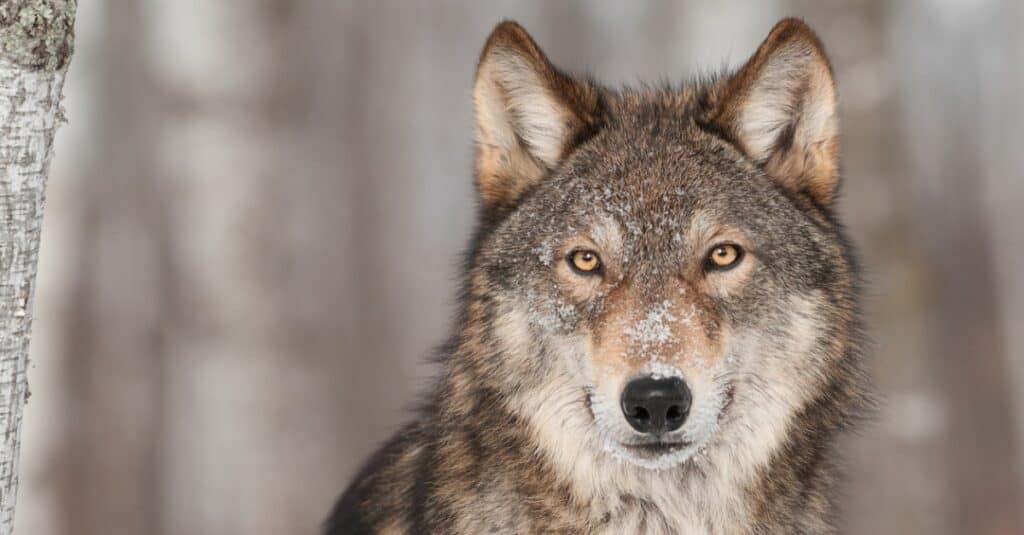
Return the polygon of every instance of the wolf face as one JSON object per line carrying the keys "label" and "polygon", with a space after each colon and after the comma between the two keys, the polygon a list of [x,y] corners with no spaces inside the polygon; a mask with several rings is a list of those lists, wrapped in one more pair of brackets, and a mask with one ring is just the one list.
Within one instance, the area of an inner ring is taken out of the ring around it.
{"label": "wolf face", "polygon": [[508,22],[495,29],[483,53],[474,90],[476,111],[477,182],[488,227],[472,265],[471,293],[486,311],[495,361],[482,364],[497,388],[516,402],[542,444],[565,451],[565,434],[581,448],[595,450],[627,464],[650,469],[673,469],[702,451],[728,444],[733,458],[765,456],[783,439],[795,413],[826,387],[827,368],[842,357],[843,337],[853,319],[855,277],[831,210],[837,184],[836,95],[830,67],[817,38],[802,22],[791,20],[779,24],[748,63],[734,76],[690,87],[610,91],[557,71],[521,27]]}
{"label": "wolf face", "polygon": [[804,23],[790,18],[778,24],[751,59],[737,73],[679,87],[612,90],[556,70],[521,27],[508,21],[495,28],[482,54],[474,84],[476,181],[481,207],[479,229],[470,251],[458,323],[444,351],[438,386],[416,418],[376,454],[341,498],[327,526],[329,533],[806,533],[835,533],[832,502],[834,438],[866,404],[856,267],[833,208],[838,183],[836,97],[830,66],[816,37]]}

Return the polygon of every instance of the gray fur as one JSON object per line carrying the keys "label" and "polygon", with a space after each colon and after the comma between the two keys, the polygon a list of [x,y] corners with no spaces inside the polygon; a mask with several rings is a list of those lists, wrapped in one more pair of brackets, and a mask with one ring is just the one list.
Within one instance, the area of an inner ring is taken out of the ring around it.
{"label": "gray fur", "polygon": [[[361,533],[834,533],[835,436],[853,422],[868,402],[860,352],[862,345],[858,276],[852,250],[831,204],[836,181],[808,167],[797,180],[777,175],[783,168],[747,156],[727,108],[743,92],[737,74],[678,87],[612,90],[546,70],[539,62],[541,89],[573,93],[552,102],[569,108],[563,157],[554,167],[536,159],[527,168],[546,171],[517,184],[513,166],[477,179],[492,197],[482,205],[480,227],[468,256],[465,288],[457,327],[441,355],[442,375],[419,415],[370,461],[339,501],[326,526],[326,534]],[[630,375],[653,372],[678,374],[704,390],[695,390],[695,411],[676,438],[689,446],[648,458],[630,453],[639,440],[616,420],[617,387]],[[749,256],[731,273],[710,273],[704,265],[711,235],[743,243]],[[566,269],[565,249],[582,240],[600,250],[607,269],[600,278],[579,278]],[[484,52],[534,54],[534,44],[514,22],[499,26]],[[805,39],[819,51],[821,46],[801,21],[780,22],[758,55],[779,40]],[[781,152],[818,149],[779,142],[775,148],[788,161],[812,161]]]}

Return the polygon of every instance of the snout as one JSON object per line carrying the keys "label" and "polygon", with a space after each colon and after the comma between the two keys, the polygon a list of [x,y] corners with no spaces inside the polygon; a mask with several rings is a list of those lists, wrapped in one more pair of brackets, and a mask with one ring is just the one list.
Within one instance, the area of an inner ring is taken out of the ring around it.
{"label": "snout", "polygon": [[621,400],[622,410],[627,421],[632,427],[641,433],[659,435],[677,430],[683,425],[688,416],[692,400],[691,393],[685,382],[680,377],[660,378],[645,376],[631,380],[624,389]]}

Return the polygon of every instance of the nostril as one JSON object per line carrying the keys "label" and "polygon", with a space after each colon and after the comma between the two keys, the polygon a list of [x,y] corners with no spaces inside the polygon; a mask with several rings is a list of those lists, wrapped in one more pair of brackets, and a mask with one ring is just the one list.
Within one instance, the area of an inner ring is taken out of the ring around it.
{"label": "nostril", "polygon": [[666,419],[670,422],[674,422],[679,421],[683,419],[683,413],[679,405],[671,405],[666,412]]}
{"label": "nostril", "polygon": [[641,406],[637,406],[629,413],[629,417],[639,421],[646,421],[650,420],[650,414],[647,409]]}

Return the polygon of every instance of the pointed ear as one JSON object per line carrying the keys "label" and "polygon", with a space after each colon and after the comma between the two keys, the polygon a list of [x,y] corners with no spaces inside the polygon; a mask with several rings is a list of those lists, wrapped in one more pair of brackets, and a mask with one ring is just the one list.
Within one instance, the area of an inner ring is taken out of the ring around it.
{"label": "pointed ear", "polygon": [[838,184],[838,150],[837,93],[830,64],[819,39],[802,20],[786,19],[777,24],[750,60],[719,89],[712,113],[712,122],[741,146],[748,156],[764,168],[768,174],[792,191],[805,193],[822,206],[830,206],[834,199]]}
{"label": "pointed ear", "polygon": [[493,30],[483,50],[477,70],[473,93],[475,119],[476,171],[477,187],[485,209],[493,214],[511,208],[523,193],[553,169],[596,123],[598,92],[589,83],[573,79],[555,69],[524,29],[515,22],[505,21]]}

